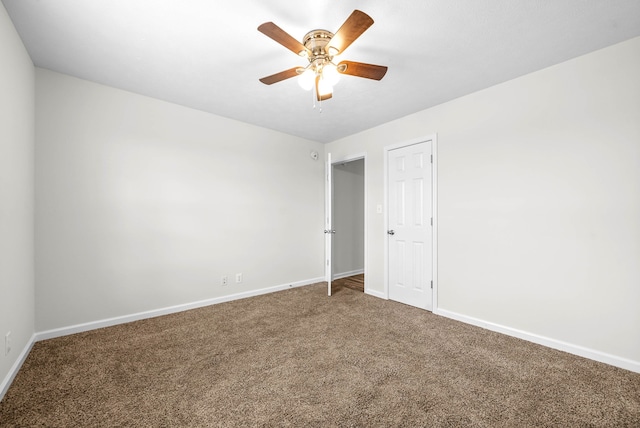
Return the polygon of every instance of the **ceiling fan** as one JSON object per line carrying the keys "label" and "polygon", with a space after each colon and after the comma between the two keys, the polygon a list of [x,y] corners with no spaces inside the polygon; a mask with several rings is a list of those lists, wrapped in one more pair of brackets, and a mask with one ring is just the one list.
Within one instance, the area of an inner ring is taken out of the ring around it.
{"label": "ceiling fan", "polygon": [[341,74],[356,76],[376,80],[381,80],[387,72],[387,67],[383,66],[351,61],[342,61],[337,64],[333,62],[334,57],[344,52],[346,48],[370,27],[374,22],[372,18],[362,11],[354,10],[335,34],[323,29],[312,30],[305,35],[301,43],[272,22],[266,22],[259,26],[258,30],[298,55],[307,58],[310,63],[305,67],[296,67],[259,79],[262,83],[270,85],[299,75],[299,85],[308,90],[315,89],[316,97],[320,101],[332,98],[333,88]]}

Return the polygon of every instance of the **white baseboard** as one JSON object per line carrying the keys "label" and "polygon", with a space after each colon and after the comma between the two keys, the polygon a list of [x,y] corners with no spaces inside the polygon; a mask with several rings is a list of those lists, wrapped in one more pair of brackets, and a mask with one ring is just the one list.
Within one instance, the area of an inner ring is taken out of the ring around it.
{"label": "white baseboard", "polygon": [[362,274],[364,274],[364,269],[358,269],[360,270],[355,270],[347,272],[338,273],[333,275],[333,280],[339,279],[351,276]]}
{"label": "white baseboard", "polygon": [[640,373],[640,362],[620,357],[584,347],[535,334],[513,328],[490,322],[442,309],[437,309],[433,312],[435,314],[500,333],[569,353],[575,355],[607,364],[625,369],[633,372]]}
{"label": "white baseboard", "polygon": [[374,290],[367,289],[365,285],[365,291],[364,289],[365,294],[366,294],[379,298],[386,300],[388,300],[384,292],[382,292]]}
{"label": "white baseboard", "polygon": [[320,277],[311,279],[255,290],[228,295],[164,308],[141,312],[129,315],[111,318],[65,327],[39,332],[35,334],[36,341],[44,340],[116,325],[169,314],[202,307],[246,298],[275,292],[297,287],[305,286],[324,281],[324,277]]}
{"label": "white baseboard", "polygon": [[34,334],[30,339],[5,377],[0,384],[0,401],[3,399],[10,386],[23,364],[31,350],[33,346],[36,341],[36,335]]}

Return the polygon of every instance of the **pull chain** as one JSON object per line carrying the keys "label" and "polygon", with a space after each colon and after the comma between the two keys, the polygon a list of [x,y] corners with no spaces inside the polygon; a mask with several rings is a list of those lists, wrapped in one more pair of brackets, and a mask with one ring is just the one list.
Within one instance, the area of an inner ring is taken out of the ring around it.
{"label": "pull chain", "polygon": [[[313,91],[311,91],[313,98],[313,108],[315,111],[316,107],[316,99],[319,98],[316,93],[315,90]],[[322,114],[322,99],[320,98],[317,105],[319,113]]]}

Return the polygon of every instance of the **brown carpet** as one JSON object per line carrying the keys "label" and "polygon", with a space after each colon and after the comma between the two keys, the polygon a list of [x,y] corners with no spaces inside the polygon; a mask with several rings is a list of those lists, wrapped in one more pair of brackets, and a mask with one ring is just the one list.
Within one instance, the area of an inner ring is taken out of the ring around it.
{"label": "brown carpet", "polygon": [[310,426],[347,426],[556,427],[640,427],[640,375],[457,322],[397,303],[385,301],[344,287],[328,299],[325,283],[313,285],[36,343],[0,406],[0,426],[92,427],[139,426],[159,427]]}

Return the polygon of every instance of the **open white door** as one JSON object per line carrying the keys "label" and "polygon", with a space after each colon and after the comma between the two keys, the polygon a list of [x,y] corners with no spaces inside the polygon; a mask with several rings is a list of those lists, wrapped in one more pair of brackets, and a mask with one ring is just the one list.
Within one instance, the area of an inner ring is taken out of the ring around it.
{"label": "open white door", "polygon": [[331,259],[332,237],[335,232],[332,228],[332,170],[331,153],[328,153],[326,163],[325,198],[325,260],[325,279],[328,285],[328,296],[331,296],[332,292],[332,266]]}

